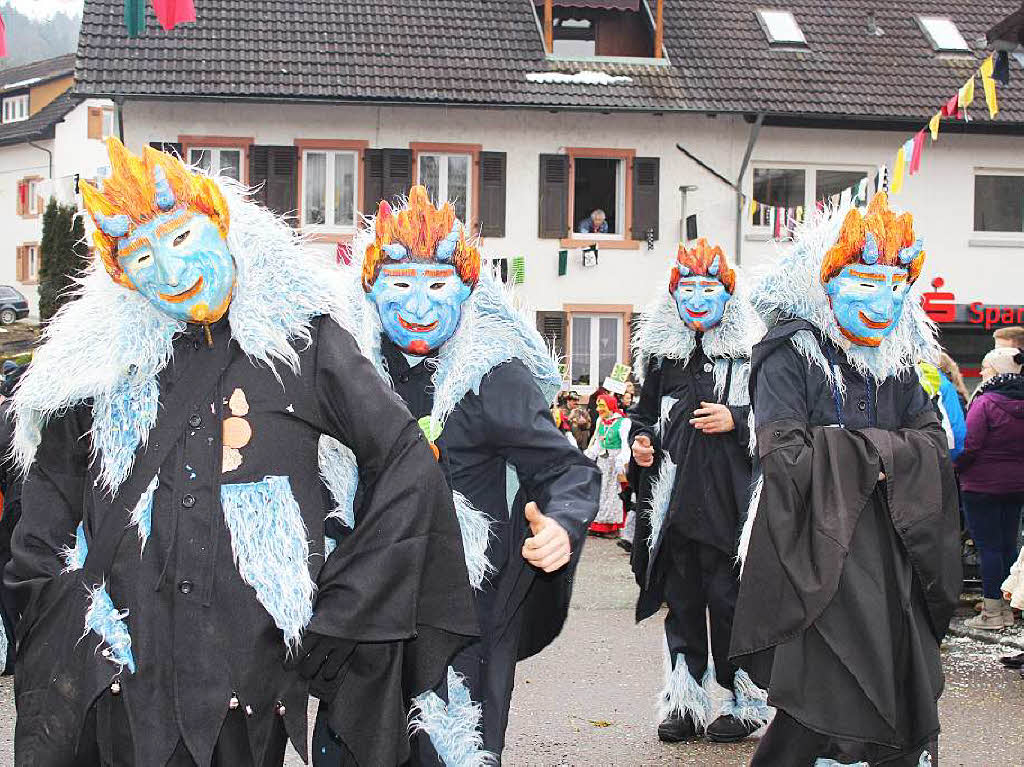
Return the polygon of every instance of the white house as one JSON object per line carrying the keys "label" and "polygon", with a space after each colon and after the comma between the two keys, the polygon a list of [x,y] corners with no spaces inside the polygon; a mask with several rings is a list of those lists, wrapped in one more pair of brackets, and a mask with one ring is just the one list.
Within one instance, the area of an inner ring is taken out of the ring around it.
{"label": "white house", "polygon": [[110,100],[88,98],[77,103],[72,97],[74,53],[63,56],[0,71],[0,230],[5,234],[0,240],[0,285],[16,287],[28,300],[31,317],[38,317],[38,277],[43,210],[51,196],[71,205],[76,201],[76,176],[95,177],[98,168],[106,165],[106,156],[101,139],[113,132],[115,115]]}
{"label": "white house", "polygon": [[[866,12],[862,4],[786,0],[770,10],[755,2],[706,3],[687,0],[458,0],[444,4],[459,14],[441,18],[436,3],[396,0],[296,3],[257,23],[250,0],[208,0],[198,22],[166,33],[153,24],[139,39],[122,34],[117,0],[87,0],[76,73],[78,97],[115,99],[128,147],[161,146],[207,167],[216,166],[261,189],[262,198],[334,252],[349,243],[360,213],[372,212],[377,201],[423,182],[435,196],[455,198],[459,211],[481,235],[484,254],[505,260],[509,276],[523,270],[518,293],[537,314],[538,325],[568,356],[573,387],[586,391],[629,355],[629,322],[662,284],[688,217],[695,216],[696,234],[722,244],[732,262],[750,268],[771,257],[777,246],[761,212],[752,213],[746,200],[805,210],[867,176],[872,189],[878,165],[891,164],[900,145],[920,130],[988,55],[984,32],[1017,6],[1008,0],[983,5],[952,1],[941,17],[923,0]],[[979,83],[969,118],[943,120],[937,142],[926,141],[920,172],[908,178],[893,203],[912,212],[929,253],[924,281],[940,277],[953,297],[955,321],[943,325],[943,340],[962,365],[974,367],[991,344],[990,329],[976,322],[970,304],[1016,307],[1024,302],[1024,71],[1011,59],[1011,84],[999,87],[1001,112],[990,120]],[[607,212],[608,234],[573,234],[595,207]],[[597,263],[584,267],[584,249],[597,245]]]}

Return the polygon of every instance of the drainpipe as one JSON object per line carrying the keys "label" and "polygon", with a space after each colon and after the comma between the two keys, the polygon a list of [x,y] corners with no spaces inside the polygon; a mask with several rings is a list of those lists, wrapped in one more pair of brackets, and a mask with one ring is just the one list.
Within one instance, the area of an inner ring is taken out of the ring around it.
{"label": "drainpipe", "polygon": [[764,113],[758,113],[751,128],[746,149],[741,164],[735,185],[736,205],[735,232],[735,245],[734,250],[735,262],[738,266],[741,262],[742,251],[743,207],[743,180],[764,119]]}
{"label": "drainpipe", "polygon": [[125,144],[123,111],[124,97],[120,96],[115,99],[117,113],[118,129],[118,137],[122,144]]}
{"label": "drainpipe", "polygon": [[53,151],[30,141],[26,142],[34,148],[46,152],[48,155],[48,180],[52,180],[53,176]]}

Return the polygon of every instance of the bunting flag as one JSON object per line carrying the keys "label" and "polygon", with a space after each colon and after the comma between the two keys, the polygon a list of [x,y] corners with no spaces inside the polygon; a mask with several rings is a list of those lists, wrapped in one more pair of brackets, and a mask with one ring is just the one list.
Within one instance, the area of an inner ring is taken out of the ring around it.
{"label": "bunting flag", "polygon": [[959,89],[958,96],[958,103],[961,108],[965,109],[974,101],[975,85],[975,76],[973,73],[969,80]]}
{"label": "bunting flag", "polygon": [[755,216],[758,208],[758,203],[756,199],[751,199],[751,216]]}
{"label": "bunting flag", "polygon": [[159,22],[165,31],[171,31],[177,24],[196,21],[196,15],[193,0],[152,0],[153,7]]}
{"label": "bunting flag", "polygon": [[916,174],[920,168],[921,155],[922,155],[925,137],[925,131],[923,129],[914,136],[910,164],[910,175]]}
{"label": "bunting flag", "polygon": [[1008,62],[1009,56],[1007,51],[999,51],[996,56],[992,77],[997,81],[1004,85],[1009,85],[1009,66]]}
{"label": "bunting flag", "polygon": [[901,146],[897,154],[892,174],[890,189],[891,193],[896,194],[900,193],[902,190],[905,166],[906,156],[905,146]]}
{"label": "bunting flag", "polygon": [[998,113],[999,110],[996,92],[994,75],[995,67],[995,59],[994,54],[984,61],[980,69],[986,104],[989,111],[990,118],[994,118]]}
{"label": "bunting flag", "polygon": [[929,122],[929,125],[932,141],[936,141],[938,138],[940,122],[943,114],[939,112],[933,116]]}
{"label": "bunting flag", "polygon": [[6,38],[6,32],[5,25],[2,14],[0,14],[0,58],[7,57]]}
{"label": "bunting flag", "polygon": [[958,110],[958,94],[954,94],[941,109],[941,115],[947,117],[956,117]]}
{"label": "bunting flag", "polygon": [[146,9],[145,0],[125,0],[124,9],[124,18],[128,36],[131,37],[138,37],[146,28]]}

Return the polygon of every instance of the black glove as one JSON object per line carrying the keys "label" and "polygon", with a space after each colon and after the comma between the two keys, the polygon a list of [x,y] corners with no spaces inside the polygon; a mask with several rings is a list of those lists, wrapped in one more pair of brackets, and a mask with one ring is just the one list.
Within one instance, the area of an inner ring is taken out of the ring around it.
{"label": "black glove", "polygon": [[295,671],[310,683],[310,693],[316,697],[329,702],[333,699],[344,678],[346,663],[355,649],[357,643],[350,640],[309,632],[304,637],[294,656],[287,660],[284,667]]}

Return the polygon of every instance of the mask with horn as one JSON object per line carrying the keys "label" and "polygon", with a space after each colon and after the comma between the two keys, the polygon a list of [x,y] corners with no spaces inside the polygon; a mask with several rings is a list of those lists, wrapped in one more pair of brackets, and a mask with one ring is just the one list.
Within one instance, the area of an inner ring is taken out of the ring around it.
{"label": "mask with horn", "polygon": [[727,264],[724,252],[720,246],[711,247],[702,237],[693,249],[687,249],[681,244],[678,250],[676,262],[671,273],[669,290],[674,299],[681,320],[694,331],[701,332],[709,330],[720,322],[735,286],[735,272]]}

